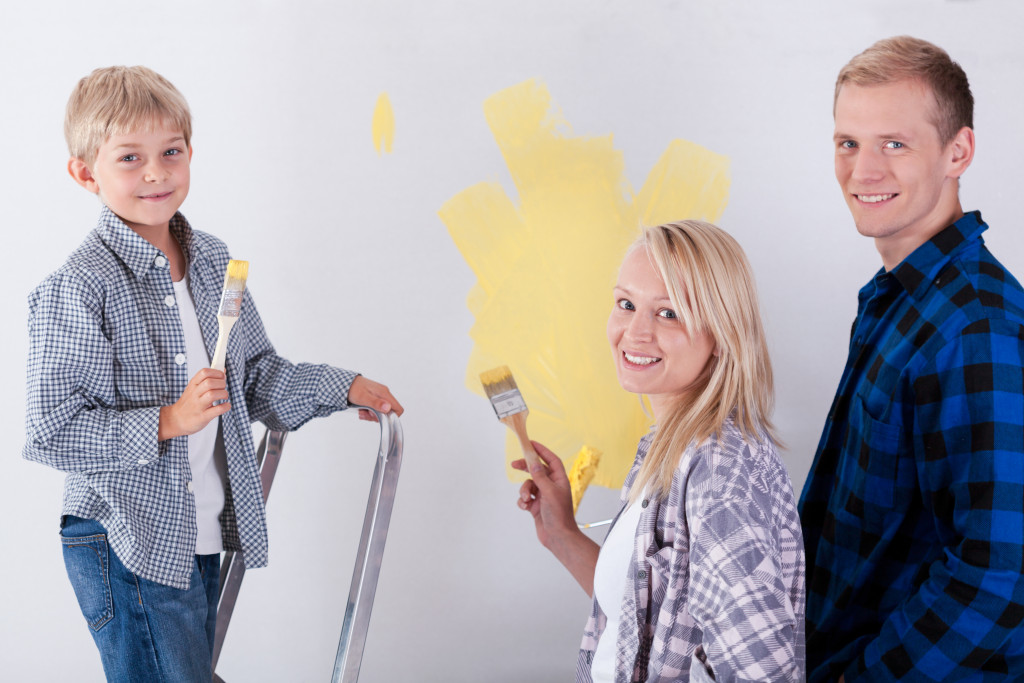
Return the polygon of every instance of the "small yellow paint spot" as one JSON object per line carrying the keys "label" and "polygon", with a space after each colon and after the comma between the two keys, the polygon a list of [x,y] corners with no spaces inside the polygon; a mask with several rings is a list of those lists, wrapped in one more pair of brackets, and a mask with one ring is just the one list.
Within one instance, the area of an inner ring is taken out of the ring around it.
{"label": "small yellow paint spot", "polygon": [[[544,86],[531,80],[497,93],[484,102],[485,115],[517,188],[517,205],[496,182],[483,182],[464,190],[445,203],[439,213],[455,243],[478,279],[467,300],[476,321],[469,334],[475,343],[467,366],[466,385],[481,395],[480,372],[508,364],[530,410],[529,433],[571,463],[573,454],[602,453],[593,482],[606,487],[620,488],[634,456],[637,442],[651,423],[637,399],[619,386],[605,332],[618,267],[628,245],[639,235],[639,226],[689,218],[717,221],[725,207],[730,183],[727,158],[686,140],[672,140],[637,194],[624,176],[623,154],[614,148],[611,135],[600,137],[573,136]],[[522,457],[519,442],[511,435],[506,442],[507,461]],[[518,478],[517,472],[508,468],[510,478]]]}
{"label": "small yellow paint spot", "polygon": [[375,148],[379,155],[382,150],[387,153],[391,153],[394,138],[395,126],[393,110],[387,93],[381,93],[377,100],[372,121],[372,135]]}

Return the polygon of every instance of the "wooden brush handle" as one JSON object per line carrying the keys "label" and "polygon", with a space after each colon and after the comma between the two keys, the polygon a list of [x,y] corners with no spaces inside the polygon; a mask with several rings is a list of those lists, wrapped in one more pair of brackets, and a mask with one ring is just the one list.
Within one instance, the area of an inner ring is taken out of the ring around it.
{"label": "wooden brush handle", "polygon": [[211,363],[211,367],[223,372],[225,370],[226,358],[226,350],[229,334],[231,329],[237,320],[237,316],[218,316],[219,330],[218,339],[213,359]]}
{"label": "wooden brush handle", "polygon": [[512,415],[500,420],[510,427],[519,439],[528,467],[532,467],[539,462],[542,462],[532,445],[527,433],[526,424],[527,411],[523,411]]}

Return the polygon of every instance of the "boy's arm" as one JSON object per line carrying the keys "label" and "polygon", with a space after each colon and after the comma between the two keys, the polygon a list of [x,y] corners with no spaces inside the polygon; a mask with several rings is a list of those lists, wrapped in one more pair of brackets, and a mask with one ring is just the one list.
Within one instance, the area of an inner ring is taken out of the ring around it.
{"label": "boy's arm", "polygon": [[67,472],[96,472],[128,470],[145,466],[160,456],[163,450],[157,440],[159,406],[116,411],[112,346],[103,333],[102,293],[71,274],[61,272],[50,277],[30,295],[29,338],[26,420],[27,437],[23,452],[24,457]]}
{"label": "boy's arm", "polygon": [[277,355],[268,338],[250,293],[247,289],[241,311],[244,323],[245,345],[248,355],[245,361],[245,387],[246,403],[251,419],[262,422],[271,429],[288,431],[296,429],[314,417],[322,417],[347,408],[352,404],[368,404],[372,402],[380,409],[382,404],[387,403],[389,408],[401,413],[401,407],[386,387],[363,377],[355,372],[330,366],[306,363],[294,364]]}

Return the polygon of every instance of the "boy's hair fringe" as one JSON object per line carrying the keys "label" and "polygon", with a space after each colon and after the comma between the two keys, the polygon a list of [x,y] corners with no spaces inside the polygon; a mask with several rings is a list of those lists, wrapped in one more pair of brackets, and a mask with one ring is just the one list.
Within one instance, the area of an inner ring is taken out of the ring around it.
{"label": "boy's hair fringe", "polygon": [[683,395],[660,420],[652,443],[630,492],[630,499],[635,501],[647,487],[648,494],[668,496],[674,472],[684,451],[690,446],[696,446],[719,431],[730,416],[738,429],[753,442],[769,441],[778,444],[770,418],[774,400],[773,375],[752,272],[742,248],[728,233],[710,223],[689,220],[647,228],[631,249],[641,248],[646,252],[665,283],[670,298],[682,325],[690,333],[707,333],[714,339],[716,356],[712,356],[702,382]]}
{"label": "boy's hair fringe", "polygon": [[67,104],[64,129],[70,155],[82,159],[90,168],[93,164],[100,146],[112,135],[122,135],[162,125],[182,132],[187,147],[191,145],[191,114],[185,98],[169,81],[149,68],[142,66],[113,66],[97,69],[80,80],[74,89]]}

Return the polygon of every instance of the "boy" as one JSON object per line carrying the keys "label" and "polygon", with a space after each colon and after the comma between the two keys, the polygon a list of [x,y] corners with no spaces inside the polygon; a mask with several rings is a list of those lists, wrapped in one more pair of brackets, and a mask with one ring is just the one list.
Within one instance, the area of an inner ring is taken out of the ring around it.
{"label": "boy", "polygon": [[884,266],[861,291],[845,368],[800,503],[808,564],[807,653],[808,681],[1024,681],[1024,467],[1024,411],[1024,289],[983,244],[981,213],[963,211],[957,189],[974,156],[973,99],[965,72],[941,48],[920,39],[902,36],[878,42],[846,64],[837,78],[834,103],[836,176],[859,232],[873,239]]}
{"label": "boy", "polygon": [[347,370],[306,364],[293,365],[274,353],[248,290],[229,340],[225,373],[207,367],[218,333],[217,314],[229,253],[222,241],[193,229],[178,211],[189,190],[191,119],[186,101],[170,82],[145,67],[113,67],[96,70],[77,84],[66,109],[65,132],[71,157],[67,169],[78,184],[99,196],[104,205],[97,227],[63,265],[30,294],[26,458],[67,472],[61,522],[63,551],[68,574],[101,655],[108,681],[210,681],[220,557],[222,550],[242,551],[248,568],[267,564],[266,524],[250,424],[256,419],[277,430],[293,430],[310,419],[357,404],[402,414],[402,407],[385,387]]}

